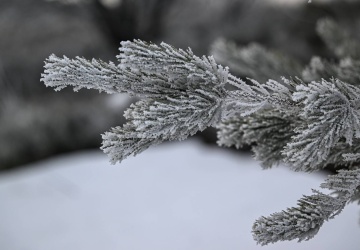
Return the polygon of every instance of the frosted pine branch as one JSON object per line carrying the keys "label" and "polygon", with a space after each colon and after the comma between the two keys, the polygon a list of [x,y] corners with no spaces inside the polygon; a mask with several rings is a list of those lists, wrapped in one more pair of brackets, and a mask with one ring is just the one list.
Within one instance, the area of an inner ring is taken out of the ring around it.
{"label": "frosted pine branch", "polygon": [[59,58],[53,55],[46,62],[45,71],[41,78],[47,86],[51,86],[58,90],[70,85],[76,90],[83,88],[97,89],[109,93],[125,92],[131,95],[141,96],[145,99],[131,106],[125,113],[128,123],[121,128],[116,128],[103,135],[103,144],[102,148],[110,157],[112,162],[120,161],[130,155],[139,153],[150,146],[165,140],[182,140],[209,126],[215,125],[222,117],[222,106],[227,93],[224,87],[228,76],[227,68],[217,65],[212,57],[205,57],[200,58],[194,55],[190,49],[186,51],[174,48],[166,43],[159,45],[136,40],[132,42],[123,42],[118,58],[121,64],[107,63],[95,60],[90,61],[80,58],[73,60],[66,58]]}
{"label": "frosted pine branch", "polygon": [[77,57],[74,59],[70,59],[66,57],[60,58],[55,55],[51,55],[45,62],[45,69],[41,79],[47,87],[52,87],[57,91],[58,91],[68,86],[72,86],[75,92],[83,88],[90,89],[96,89],[111,94],[121,92],[126,92],[132,88],[124,83],[124,74],[124,70],[112,63],[106,63],[100,60],[92,59],[94,60],[89,61],[83,58]]}
{"label": "frosted pine branch", "polygon": [[234,86],[238,89],[228,93],[226,103],[226,109],[227,109],[225,118],[230,118],[238,116],[246,116],[264,109],[277,109],[285,112],[291,110],[292,113],[296,113],[299,111],[296,103],[292,99],[292,95],[295,89],[295,82],[285,78],[282,78],[282,83],[274,80],[268,80],[266,83],[262,84],[253,79],[248,79],[250,83],[245,82],[239,79],[229,75],[228,83]]}
{"label": "frosted pine branch", "polygon": [[345,161],[358,161],[360,158],[360,153],[344,153],[343,156]]}
{"label": "frosted pine branch", "polygon": [[[232,117],[237,114],[247,115],[261,109],[274,107],[286,109],[295,105],[291,99],[294,86],[291,81],[284,79],[282,83],[270,80],[263,85],[254,80],[249,84],[229,74],[227,68],[217,65],[212,57],[205,57],[200,58],[194,55],[190,49],[186,51],[174,48],[166,43],[159,45],[136,40],[132,42],[123,42],[118,58],[121,64],[107,63],[95,60],[89,61],[82,58],[71,59],[65,58],[59,58],[53,55],[46,61],[45,69],[42,79],[47,86],[51,86],[58,90],[70,85],[76,90],[83,88],[97,89],[109,93],[125,92],[131,95],[135,95],[148,99],[134,105],[127,111],[126,118],[130,121],[123,129],[117,128],[103,136],[104,141],[102,148],[111,158],[112,162],[120,161],[131,154],[135,154],[146,148],[138,145],[145,145],[156,144],[164,140],[181,140],[202,130],[209,126],[214,126],[222,119]],[[225,91],[225,83],[233,85],[239,89],[238,91]],[[126,138],[126,147],[121,141]],[[131,137],[134,145],[129,146]],[[144,144],[144,139],[149,140]]]}
{"label": "frosted pine branch", "polygon": [[[245,144],[254,145],[255,158],[261,160],[264,166],[271,166],[283,160],[291,164],[296,171],[312,171],[323,168],[329,164],[342,165],[352,165],[343,160],[343,153],[357,152],[359,148],[359,113],[358,109],[360,92],[358,88],[338,80],[314,82],[307,84],[303,82],[295,88],[292,82],[285,79],[285,84],[281,84],[275,81],[270,81],[265,84],[260,84],[253,80],[253,86],[241,81],[238,85],[238,89],[229,93],[227,103],[229,111],[225,114],[226,120],[218,125],[219,132],[218,136],[220,145],[240,147]],[[239,116],[251,116],[243,119]]]}
{"label": "frosted pine branch", "polygon": [[295,101],[301,101],[305,105],[301,115],[304,120],[307,121],[307,125],[296,129],[297,135],[293,136],[292,141],[288,143],[284,151],[288,162],[292,164],[295,170],[308,171],[312,171],[324,167],[323,163],[327,158],[331,151],[340,140],[344,139],[347,144],[352,145],[354,138],[360,138],[360,113],[358,109],[360,102],[360,89],[354,86],[349,85],[339,80],[333,80],[330,82],[323,80],[320,82],[313,82],[308,85],[301,85],[297,86],[297,92],[294,93],[293,97]]}
{"label": "frosted pine branch", "polygon": [[186,51],[180,49],[178,50],[164,43],[159,46],[152,44],[148,44],[138,39],[133,42],[122,42],[121,53],[118,58],[122,64],[116,65],[113,63],[106,63],[100,60],[94,60],[89,61],[83,58],[70,59],[66,57],[62,58],[52,55],[45,61],[45,69],[41,79],[47,86],[54,87],[57,91],[71,85],[77,91],[82,88],[95,89],[109,93],[126,93],[143,97],[156,97],[164,95],[173,95],[175,91],[178,94],[187,89],[196,87],[200,83],[212,85],[216,84],[220,87],[224,86],[227,80],[227,69],[217,65],[212,57],[206,57],[200,58],[194,55],[190,49]]}
{"label": "frosted pine branch", "polygon": [[314,195],[304,197],[298,201],[298,207],[289,208],[285,211],[272,214],[271,216],[259,218],[254,224],[253,229],[253,237],[260,245],[265,245],[279,241],[299,239],[299,241],[308,240],[314,237],[325,221],[333,218],[340,213],[346,204],[352,200],[358,195],[360,184],[360,170],[340,170],[337,175],[331,176],[320,187],[334,191],[334,195],[327,195],[317,191],[313,191]]}
{"label": "frosted pine branch", "polygon": [[255,159],[260,160],[263,167],[271,167],[280,163],[283,159],[282,151],[288,142],[294,134],[294,129],[297,125],[296,118],[287,116],[275,110],[264,110],[266,111],[256,113],[246,117],[238,117],[221,122],[218,126],[218,144],[221,146],[228,146],[226,147],[234,146],[238,148],[244,145],[252,145],[252,149],[255,154]]}
{"label": "frosted pine branch", "polygon": [[[82,88],[96,89],[110,93],[126,92],[147,99],[134,105],[127,111],[126,116],[129,122],[123,129],[117,128],[103,136],[104,141],[102,149],[111,156],[112,162],[120,161],[129,155],[138,153],[145,148],[138,145],[137,140],[143,146],[144,139],[148,139],[146,145],[165,140],[183,139],[210,126],[215,126],[221,120],[232,118],[240,114],[244,116],[263,109],[278,109],[295,113],[300,111],[292,100],[292,94],[295,89],[295,83],[284,78],[281,83],[274,80],[270,80],[263,84],[251,79],[245,82],[229,74],[227,69],[217,64],[212,57],[197,57],[189,50],[176,49],[165,43],[158,45],[137,40],[133,42],[123,42],[118,58],[121,64],[107,63],[97,60],[88,61],[82,58],[71,59],[57,57],[53,55],[47,59],[42,80],[45,84],[58,90],[71,85],[76,91]],[[225,90],[225,83],[235,86],[239,90],[233,91]],[[122,138],[126,139],[127,146],[122,146]],[[133,138],[133,146],[129,146],[130,138]]]}
{"label": "frosted pine branch", "polygon": [[[191,51],[177,50],[164,43],[159,46],[145,43],[141,41],[124,42],[118,57],[122,67],[141,72],[147,79],[142,82],[143,93],[147,100],[140,101],[130,107],[125,116],[129,122],[124,125],[124,129],[117,129],[105,134],[102,149],[110,156],[113,163],[120,161],[129,155],[139,153],[151,145],[166,140],[182,140],[209,126],[215,125],[221,118],[221,106],[226,93],[224,87],[227,80],[227,69],[217,65],[211,57],[200,58],[193,55]],[[123,143],[125,137],[127,145]]]}
{"label": "frosted pine branch", "polygon": [[239,118],[234,117],[234,118],[226,120],[220,123],[217,127],[217,139],[218,137],[217,144],[220,146],[224,146],[229,147],[234,146],[238,149],[242,147],[248,143],[243,140],[244,135],[244,131],[242,127],[245,123],[248,118],[249,117]]}
{"label": "frosted pine branch", "polygon": [[114,164],[117,162],[120,162],[127,157],[131,155],[136,155],[142,152],[147,149],[151,146],[161,143],[161,138],[151,137],[149,136],[145,137],[138,134],[135,127],[131,126],[131,124],[125,124],[125,125],[113,128],[109,131],[102,135],[103,142],[101,148],[110,158],[110,162]]}
{"label": "frosted pine branch", "polygon": [[110,157],[112,163],[119,162],[130,155],[135,155],[150,147],[148,146],[158,144],[165,140],[183,140],[199,131],[203,130],[208,126],[217,122],[218,104],[207,99],[200,95],[194,95],[192,98],[188,97],[175,97],[156,100],[143,100],[131,105],[125,114],[125,118],[129,121],[122,128],[118,127],[103,135],[103,144],[102,148]]}
{"label": "frosted pine branch", "polygon": [[[255,46],[243,50],[223,44],[224,52],[235,51],[224,55],[228,58],[238,56],[244,71],[255,77],[242,80],[229,73],[227,68],[216,63],[213,57],[196,57],[190,49],[186,50],[177,49],[165,43],[158,45],[136,40],[132,42],[123,42],[118,56],[119,64],[81,58],[70,59],[53,55],[46,60],[45,69],[41,79],[45,84],[58,90],[71,86],[76,91],[83,88],[94,89],[108,93],[124,93],[141,97],[141,100],[131,105],[124,115],[128,122],[121,126],[113,128],[104,134],[102,148],[105,153],[109,155],[112,163],[120,162],[128,156],[140,153],[153,145],[170,140],[183,140],[210,126],[216,126],[218,130],[218,145],[241,147],[246,144],[252,145],[256,160],[261,160],[264,167],[269,167],[285,161],[298,171],[312,171],[320,169],[330,164],[352,167],[357,166],[360,158],[360,90],[357,86],[359,77],[357,73],[360,63],[354,58],[344,58],[337,64],[315,58],[303,73],[304,81],[296,77],[261,81],[256,80],[256,69],[260,71],[260,76],[268,76],[273,73],[278,74],[283,70],[297,72],[298,68],[288,64],[274,53]],[[254,226],[254,237],[261,245],[280,240],[306,240],[314,236],[324,222],[339,213],[346,203],[352,200],[360,200],[358,188],[359,172],[339,172],[338,177],[330,178],[323,186],[337,192],[332,196],[323,194],[315,190],[312,196],[305,196],[299,200],[297,207],[259,219]],[[228,89],[225,85],[232,85],[232,90]],[[261,57],[265,58],[261,67]],[[324,75],[328,80],[321,79]],[[315,80],[309,83],[309,79]]]}
{"label": "frosted pine branch", "polygon": [[331,206],[341,210],[343,204],[337,204],[337,199],[318,193],[311,196],[305,196],[298,201],[298,206],[286,210],[278,213],[275,213],[268,217],[260,217],[255,223],[253,227],[253,237],[260,245],[265,245],[279,241],[299,239],[299,241],[312,239],[317,234],[324,221],[328,219],[332,211],[325,211],[323,207]]}

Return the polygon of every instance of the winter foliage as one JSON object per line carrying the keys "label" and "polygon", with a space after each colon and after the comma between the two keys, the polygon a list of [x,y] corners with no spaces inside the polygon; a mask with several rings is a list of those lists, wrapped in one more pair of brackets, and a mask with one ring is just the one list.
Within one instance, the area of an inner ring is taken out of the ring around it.
{"label": "winter foliage", "polygon": [[132,105],[124,114],[128,122],[121,127],[117,127],[103,135],[104,142],[102,148],[111,158],[112,163],[120,161],[130,155],[135,155],[151,146],[165,140],[182,140],[209,126],[217,124],[223,115],[222,108],[226,94],[225,85],[227,81],[228,73],[227,68],[217,65],[212,57],[204,57],[200,58],[194,55],[190,49],[186,51],[176,49],[167,44],[163,43],[159,46],[136,40],[132,42],[123,42],[119,57],[120,65],[95,60],[89,61],[79,57],[74,60],[52,56],[47,60],[46,69],[42,79],[47,86],[51,86],[59,90],[69,85],[74,87],[75,91],[82,88],[95,89],[109,93],[127,93],[145,98]]}
{"label": "winter foliage", "polygon": [[253,227],[253,231],[254,239],[259,243],[263,245],[281,240],[287,240],[298,239],[299,241],[311,239],[318,232],[324,221],[331,219],[342,211],[345,205],[358,193],[360,185],[360,169],[354,170],[340,170],[337,175],[329,177],[321,187],[335,191],[336,196],[327,195],[315,190],[311,196],[305,196],[298,201],[298,207],[289,208],[285,211],[275,213],[268,217],[262,217],[257,220]]}
{"label": "winter foliage", "polygon": [[294,171],[312,172],[331,165],[340,169],[336,175],[329,177],[321,187],[332,190],[333,194],[325,194],[315,190],[312,195],[301,198],[296,206],[257,220],[253,227],[253,236],[258,243],[264,245],[283,240],[307,240],[314,237],[324,222],[336,216],[349,201],[359,200],[360,172],[358,167],[360,143],[360,90],[358,86],[360,61],[359,45],[349,33],[332,20],[322,19],[316,29],[327,45],[339,59],[338,63],[314,57],[305,69],[296,60],[254,44],[240,49],[230,41],[218,40],[212,48],[215,58],[224,65],[230,65],[229,69],[218,64],[212,56],[196,57],[191,50],[176,49],[165,43],[158,45],[138,40],[122,42],[118,58],[120,64],[108,63],[94,59],[90,61],[79,57],[72,59],[51,55],[46,61],[45,69],[41,81],[58,91],[70,85],[76,91],[83,88],[94,89],[108,93],[127,93],[132,96],[139,96],[141,100],[131,105],[124,115],[128,122],[103,134],[102,150],[110,156],[112,163],[120,162],[130,155],[135,155],[152,146],[167,140],[183,140],[210,126],[218,128],[218,144],[227,147],[234,146],[251,145],[256,157],[268,168],[285,161]]}

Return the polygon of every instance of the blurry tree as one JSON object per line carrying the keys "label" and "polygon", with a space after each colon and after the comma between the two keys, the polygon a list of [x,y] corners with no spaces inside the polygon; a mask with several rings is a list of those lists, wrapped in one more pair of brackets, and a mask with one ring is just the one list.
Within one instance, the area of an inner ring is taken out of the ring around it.
{"label": "blurry tree", "polygon": [[[39,79],[43,66],[43,58],[51,52],[72,55],[81,54],[88,57],[98,57],[111,58],[115,48],[104,38],[91,15],[79,6],[66,6],[47,2],[40,0],[1,0],[0,5],[0,33],[3,38],[0,43],[0,170],[17,166],[55,154],[72,150],[97,146],[101,140],[99,133],[117,123],[121,122],[121,118],[118,114],[122,109],[122,104],[113,107],[112,101],[106,96],[93,92],[72,93],[70,91],[61,96],[39,84]],[[92,115],[97,114],[97,119]],[[84,123],[88,124],[85,128]]]}

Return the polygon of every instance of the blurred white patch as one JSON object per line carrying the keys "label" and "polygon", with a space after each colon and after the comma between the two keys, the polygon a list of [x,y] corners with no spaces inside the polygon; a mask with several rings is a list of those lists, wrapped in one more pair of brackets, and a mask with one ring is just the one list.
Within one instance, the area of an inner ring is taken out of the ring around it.
{"label": "blurred white patch", "polygon": [[312,1],[304,0],[269,0],[268,2],[272,3],[288,5],[295,5],[302,4],[306,4],[314,2],[320,3],[321,1],[321,3],[326,2],[330,2],[334,0],[316,0]]}
{"label": "blurred white patch", "polygon": [[122,4],[123,0],[100,0],[101,4],[108,8],[114,8],[118,7]]}
{"label": "blurred white patch", "polygon": [[85,3],[89,1],[87,0],[47,0],[45,1],[52,2],[59,2],[65,4],[76,4]]}
{"label": "blurred white patch", "polygon": [[124,106],[129,106],[132,98],[130,97],[126,94],[113,94],[109,96],[106,101],[107,106],[110,108],[116,109],[126,107]]}

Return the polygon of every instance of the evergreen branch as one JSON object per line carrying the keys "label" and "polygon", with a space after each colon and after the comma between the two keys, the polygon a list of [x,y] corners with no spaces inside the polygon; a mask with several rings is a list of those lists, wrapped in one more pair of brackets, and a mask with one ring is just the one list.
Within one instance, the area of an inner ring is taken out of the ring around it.
{"label": "evergreen branch", "polygon": [[[110,157],[112,163],[120,162],[130,155],[135,155],[152,146],[168,140],[183,140],[210,126],[218,126],[218,145],[239,147],[245,144],[252,144],[256,159],[262,160],[265,167],[269,167],[284,160],[292,165],[295,170],[314,171],[330,163],[338,164],[346,163],[349,168],[354,166],[360,158],[360,89],[355,86],[360,78],[358,73],[360,64],[356,59],[346,58],[340,61],[339,65],[314,58],[303,74],[306,80],[317,79],[311,83],[306,83],[296,77],[295,80],[282,77],[280,81],[267,79],[286,74],[297,74],[299,68],[297,63],[256,45],[243,49],[224,42],[217,45],[218,52],[224,53],[223,60],[231,62],[238,74],[244,74],[259,79],[266,78],[265,84],[250,78],[244,81],[228,73],[228,68],[217,64],[213,57],[196,57],[191,50],[176,49],[165,43],[158,45],[137,40],[131,42],[123,42],[118,57],[119,65],[94,59],[90,61],[78,57],[74,59],[60,58],[53,55],[46,60],[45,69],[41,79],[45,84],[59,90],[71,85],[76,91],[82,88],[95,89],[109,93],[126,93],[144,98],[130,106],[124,115],[128,122],[121,126],[113,128],[104,134],[102,148]],[[325,221],[332,218],[340,212],[347,202],[360,199],[359,188],[360,170],[339,171],[337,177],[331,177],[321,186],[335,191],[334,195],[326,195],[317,191],[311,196],[305,196],[298,201],[298,206],[257,220],[253,228],[254,238],[262,245],[281,240],[306,240],[313,237]],[[325,39],[330,31],[339,32],[338,37],[328,42],[340,57],[347,54],[347,50],[343,48],[345,36],[335,25],[324,22],[319,24],[319,31]],[[339,77],[328,82],[317,78],[324,77]],[[225,84],[231,84],[236,90],[226,90]]]}
{"label": "evergreen branch", "polygon": [[[165,75],[167,79],[169,79],[171,83],[168,87],[174,90],[178,88],[185,89],[198,87],[200,82],[203,84],[211,86],[213,85],[222,86],[227,82],[228,73],[228,69],[221,66],[216,63],[213,57],[208,57],[204,56],[200,58],[194,55],[190,48],[185,51],[181,49],[177,49],[165,43],[157,45],[139,40],[134,40],[133,42],[127,41],[121,43],[120,51],[120,55],[117,57],[123,67],[141,71],[141,73]],[[151,84],[143,82],[143,83],[150,88],[156,89],[156,87]]]}
{"label": "evergreen branch", "polygon": [[360,153],[345,153],[341,155],[343,156],[345,161],[356,161],[360,159]]}
{"label": "evergreen branch", "polygon": [[158,144],[165,140],[183,140],[199,131],[203,131],[206,127],[217,123],[219,118],[219,108],[222,104],[210,99],[202,93],[194,93],[190,96],[182,96],[152,100],[142,100],[134,104],[126,111],[124,116],[128,121],[122,128],[118,127],[103,135],[103,144],[102,148],[107,155],[108,153],[112,163],[120,162],[127,157],[131,155],[135,155],[143,151],[152,145]]}
{"label": "evergreen branch", "polygon": [[125,117],[129,122],[122,127],[118,127],[103,135],[103,144],[102,148],[111,158],[112,163],[120,161],[130,155],[139,153],[150,146],[165,140],[182,140],[209,126],[214,126],[222,117],[222,107],[227,92],[224,87],[228,76],[228,69],[216,64],[215,60],[211,57],[198,57],[193,54],[190,49],[186,51],[174,48],[167,44],[163,43],[159,45],[136,40],[132,42],[122,42],[119,57],[120,65],[95,60],[89,61],[82,58],[71,60],[65,57],[59,58],[53,55],[47,60],[42,78],[46,85],[54,87],[59,90],[67,86],[73,86],[75,90],[86,88],[96,89],[110,93],[124,92],[146,98],[130,107],[125,113]]}
{"label": "evergreen branch", "polygon": [[236,86],[238,90],[230,91],[229,92],[226,98],[226,111],[223,118],[230,119],[239,115],[246,116],[264,109],[276,109],[282,112],[287,112],[291,111],[295,115],[299,110],[297,103],[292,100],[292,95],[295,89],[295,82],[282,77],[282,83],[274,80],[268,80],[265,84],[261,84],[255,80],[251,79],[247,79],[251,82],[251,85],[239,79],[229,75],[228,83]]}
{"label": "evergreen branch", "polygon": [[205,57],[200,58],[194,55],[190,49],[186,51],[176,49],[167,44],[163,43],[159,46],[151,43],[146,43],[138,40],[122,42],[121,52],[118,58],[122,64],[116,66],[113,62],[107,63],[100,60],[94,60],[89,61],[83,58],[70,59],[66,57],[62,58],[52,55],[45,61],[45,69],[41,79],[47,86],[54,87],[57,91],[71,85],[77,91],[82,88],[95,89],[109,93],[126,93],[143,97],[156,98],[163,95],[181,95],[184,90],[195,89],[200,85],[207,85],[214,88],[218,92],[225,92],[221,89],[225,84],[227,80],[228,69],[216,64],[215,60],[211,57]]}
{"label": "evergreen branch", "polygon": [[280,163],[283,159],[282,151],[286,144],[294,134],[294,129],[296,126],[296,118],[285,115],[275,110],[267,110],[263,112],[258,112],[246,117],[236,117],[222,122],[217,126],[218,130],[218,144],[221,146],[228,146],[226,147],[234,146],[237,148],[247,145],[252,145],[252,150],[255,154],[255,159],[260,160],[263,167],[271,167]]}
{"label": "evergreen branch", "polygon": [[356,138],[354,139],[353,140],[352,145],[350,145],[344,140],[339,141],[333,148],[331,148],[329,155],[324,161],[322,165],[326,166],[330,165],[335,168],[346,168],[350,169],[359,164],[359,160],[355,157],[358,154],[354,152],[360,152],[360,140]]}
{"label": "evergreen branch", "polygon": [[248,120],[248,117],[232,117],[234,118],[230,119],[220,122],[217,126],[217,139],[218,137],[217,144],[220,146],[230,147],[234,146],[238,149],[244,146],[249,144],[243,140],[244,134],[242,127],[245,123],[246,125],[246,120]]}
{"label": "evergreen branch", "polygon": [[[96,89],[110,93],[124,92],[147,98],[132,106],[124,116],[130,121],[122,128],[117,128],[105,134],[102,149],[109,154],[113,162],[120,161],[129,155],[138,153],[148,146],[166,140],[184,139],[209,126],[214,126],[221,120],[239,113],[246,115],[261,109],[273,107],[284,109],[288,106],[295,106],[291,99],[294,84],[290,81],[283,78],[283,83],[270,80],[263,85],[252,79],[250,85],[227,73],[228,69],[216,64],[212,57],[204,57],[200,58],[194,55],[190,49],[186,51],[174,48],[167,44],[157,45],[136,40],[132,42],[123,42],[118,58],[120,65],[95,60],[89,61],[82,58],[78,58],[71,60],[65,57],[59,58],[53,55],[47,60],[42,78],[46,85],[54,87],[59,90],[67,86],[73,86],[76,91],[82,88]],[[236,91],[226,91],[224,87],[228,83],[240,88]]]}
{"label": "evergreen branch", "polygon": [[113,128],[109,131],[104,133],[102,136],[103,142],[101,148],[110,158],[110,162],[113,164],[120,162],[132,154],[134,156],[142,152],[147,149],[151,146],[161,143],[161,139],[153,137],[142,137],[136,132],[136,127],[130,126],[132,125],[127,123],[120,127],[120,126]]}
{"label": "evergreen branch", "polygon": [[90,89],[96,89],[101,92],[103,91],[110,94],[120,92],[125,92],[130,88],[124,84],[119,84],[123,79],[124,72],[117,66],[113,63],[106,63],[100,60],[93,59],[89,61],[83,58],[77,57],[74,59],[70,59],[65,56],[60,58],[53,54],[45,61],[44,72],[41,76],[41,79],[47,87],[52,87],[57,91],[58,91],[68,86],[72,86],[75,92],[83,88]]}
{"label": "evergreen branch", "polygon": [[327,195],[313,189],[314,194],[310,196],[305,196],[298,201],[298,207],[289,208],[285,211],[273,214],[267,217],[261,217],[253,224],[253,236],[258,244],[265,245],[279,241],[299,239],[299,241],[308,240],[314,237],[325,221],[332,219],[341,212],[346,204],[358,196],[360,184],[360,169],[353,170],[341,170],[335,175],[329,177],[320,187],[334,191],[335,196]]}
{"label": "evergreen branch", "polygon": [[352,145],[353,139],[360,137],[360,114],[358,108],[360,101],[360,89],[354,86],[349,85],[339,80],[333,80],[330,82],[323,80],[320,82],[313,82],[308,85],[301,85],[297,86],[297,92],[294,93],[293,97],[295,101],[302,101],[304,105],[303,111],[301,114],[302,118],[308,123],[303,126],[296,129],[297,133],[287,145],[283,152],[287,161],[292,164],[294,169],[298,171],[313,171],[325,166],[323,165],[331,151],[342,138],[347,144]]}

